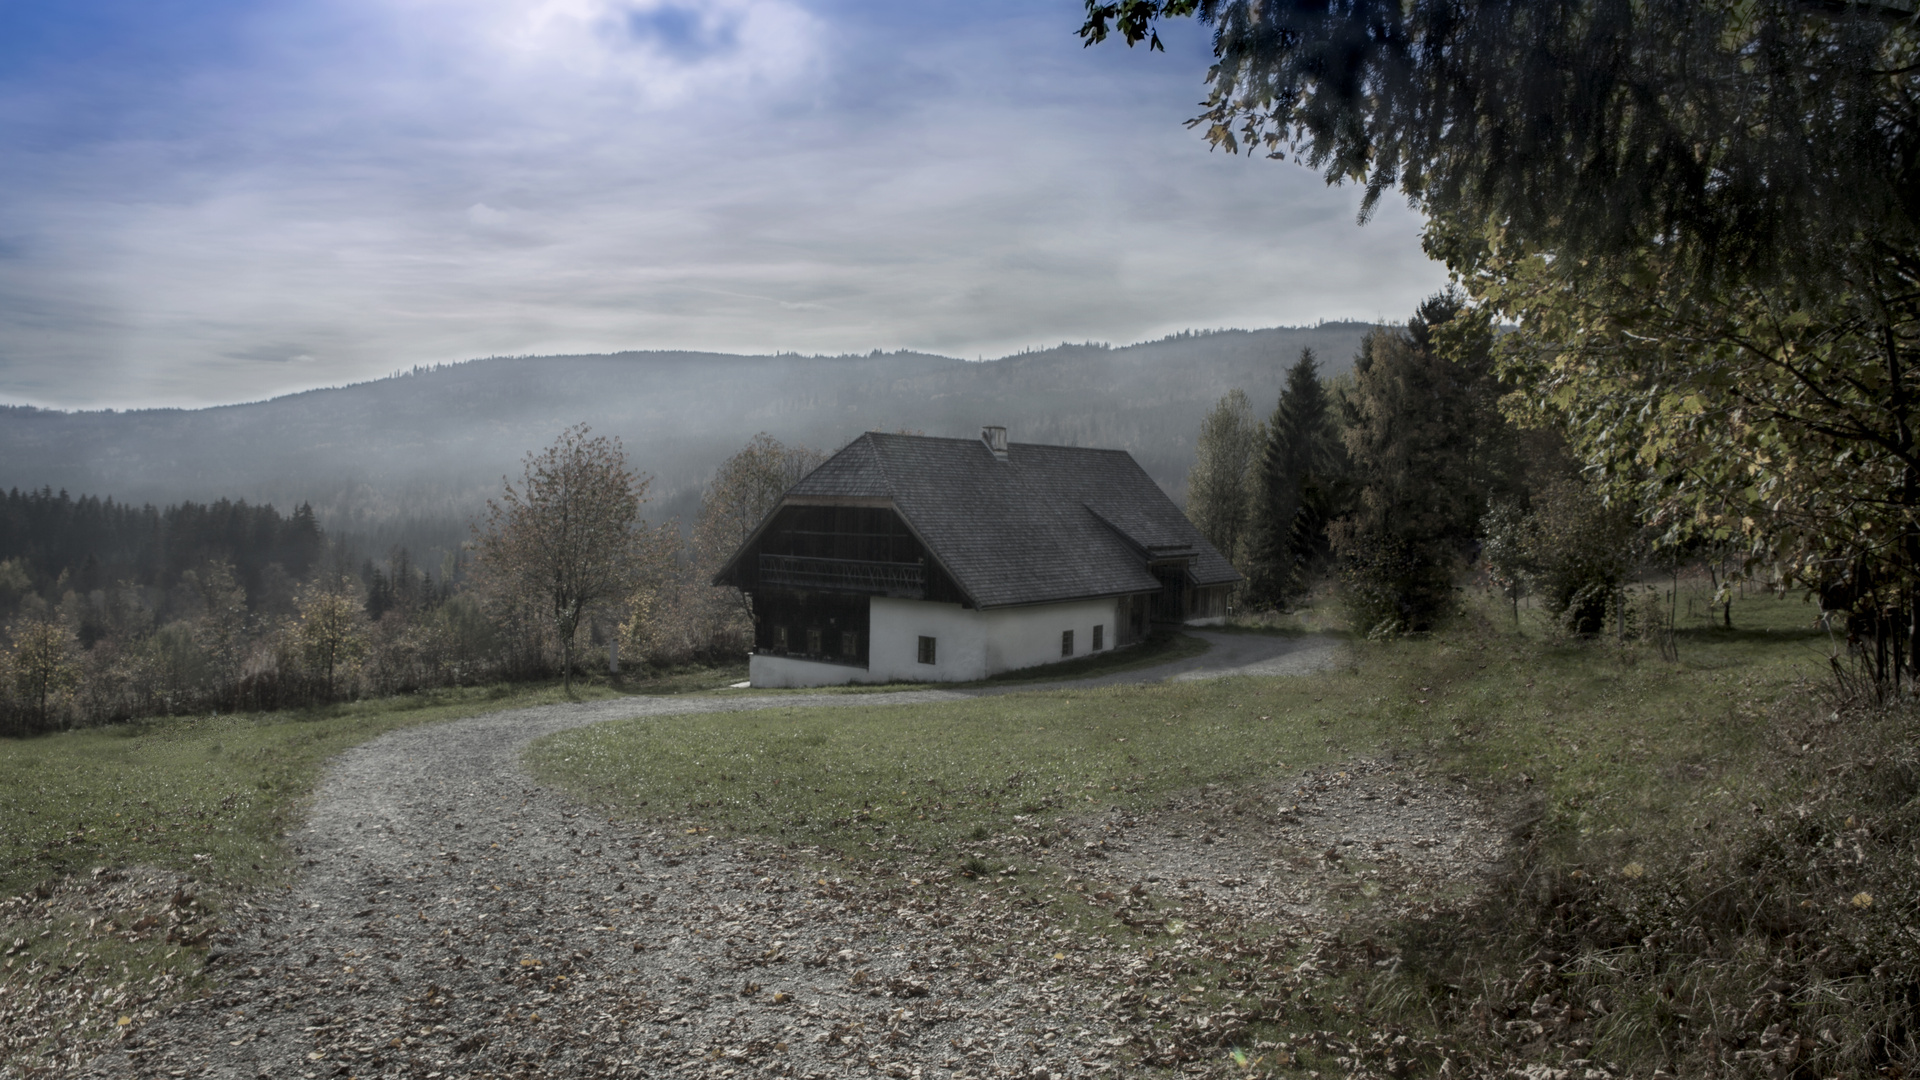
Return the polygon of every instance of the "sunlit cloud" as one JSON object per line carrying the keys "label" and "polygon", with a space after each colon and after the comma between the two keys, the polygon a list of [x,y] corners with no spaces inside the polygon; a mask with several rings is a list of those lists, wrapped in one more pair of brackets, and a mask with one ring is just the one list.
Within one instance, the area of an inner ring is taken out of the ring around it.
{"label": "sunlit cloud", "polygon": [[0,172],[0,400],[113,405],[231,401],[471,356],[651,348],[824,352],[910,347],[972,357],[1071,340],[1133,341],[1185,328],[1400,316],[1445,279],[1418,251],[1418,219],[1397,207],[1356,228],[1356,196],[1291,165],[1217,155],[1185,128],[1206,62],[1198,34],[1171,41],[1172,55],[1079,48],[1072,0],[945,9],[735,0],[689,3],[600,0],[299,0],[275,5],[237,3],[208,28],[172,27],[143,66],[81,55],[0,66],[0,135],[13,149]]}

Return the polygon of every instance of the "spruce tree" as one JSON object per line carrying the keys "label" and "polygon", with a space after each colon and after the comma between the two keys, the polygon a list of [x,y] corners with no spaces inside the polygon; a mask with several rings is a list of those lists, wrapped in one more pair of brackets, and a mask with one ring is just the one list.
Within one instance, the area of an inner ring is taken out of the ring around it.
{"label": "spruce tree", "polygon": [[1329,397],[1319,377],[1317,357],[1306,347],[1291,367],[1268,427],[1258,467],[1249,592],[1253,604],[1282,608],[1303,592],[1313,567],[1327,552],[1325,528],[1338,494],[1342,455],[1335,435]]}
{"label": "spruce tree", "polygon": [[1453,575],[1473,546],[1491,500],[1511,493],[1518,483],[1514,434],[1494,407],[1498,388],[1490,373],[1491,330],[1484,312],[1467,310],[1463,297],[1449,290],[1424,301],[1405,331],[1380,330],[1369,336],[1356,362],[1354,391],[1343,399],[1346,448],[1353,465],[1353,503],[1328,532],[1340,561],[1345,599],[1360,630],[1387,632],[1426,630],[1442,620],[1453,605]]}

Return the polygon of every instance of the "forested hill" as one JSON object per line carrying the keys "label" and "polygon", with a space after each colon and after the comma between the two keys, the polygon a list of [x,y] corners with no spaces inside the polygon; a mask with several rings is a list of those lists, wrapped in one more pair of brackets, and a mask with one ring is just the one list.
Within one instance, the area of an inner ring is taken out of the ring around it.
{"label": "forested hill", "polygon": [[1013,440],[1121,447],[1130,450],[1162,485],[1176,491],[1189,463],[1193,437],[1205,410],[1231,387],[1244,388],[1262,412],[1272,407],[1284,368],[1305,345],[1314,348],[1331,374],[1345,371],[1368,326],[1330,322],[1316,327],[1188,333],[1125,348],[1073,344],[979,363],[909,352],[832,357],[744,356],[679,352],[489,359],[425,368],[357,385],[306,392],[257,403],[203,409],[76,412],[0,407],[0,488],[63,489],[138,503],[242,498],[290,507],[311,501],[327,524],[380,532],[407,519],[464,519],[528,453],[576,422],[622,439],[637,466],[657,476],[655,507],[683,514],[711,469],[758,431],[831,450],[864,430],[916,430],[931,434],[970,435],[985,423],[1005,424]]}

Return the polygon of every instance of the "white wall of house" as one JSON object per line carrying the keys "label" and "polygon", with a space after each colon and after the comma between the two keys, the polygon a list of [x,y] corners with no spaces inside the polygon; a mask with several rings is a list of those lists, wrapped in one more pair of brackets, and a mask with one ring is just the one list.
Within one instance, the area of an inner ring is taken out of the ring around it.
{"label": "white wall of house", "polygon": [[[1102,626],[1102,651],[1110,650],[1114,644],[1116,601],[1104,599],[991,610],[978,613],[986,631],[988,675],[1085,656],[1092,652],[1093,626]],[[1062,631],[1073,630],[1073,654],[1062,656]]]}
{"label": "white wall of house", "polygon": [[[864,668],[755,653],[750,660],[749,676],[754,687],[799,687],[856,683],[973,681],[1003,672],[1084,656],[1091,652],[1094,626],[1102,627],[1102,652],[1114,648],[1118,604],[1113,598],[977,611],[952,604],[874,597],[870,602],[868,666]],[[935,639],[935,664],[919,663],[919,637]],[[1061,655],[1062,631],[1074,631],[1073,657]]]}
{"label": "white wall of house", "polygon": [[[869,669],[873,674],[886,676],[884,681],[969,681],[983,678],[992,673],[987,666],[988,645],[981,612],[946,603],[874,597],[869,602]],[[918,662],[918,640],[922,635],[935,638],[935,664],[927,665]]]}
{"label": "white wall of house", "polygon": [[755,653],[749,657],[749,680],[754,688],[792,688],[883,682],[890,680],[873,676],[869,668],[821,662],[791,657]]}

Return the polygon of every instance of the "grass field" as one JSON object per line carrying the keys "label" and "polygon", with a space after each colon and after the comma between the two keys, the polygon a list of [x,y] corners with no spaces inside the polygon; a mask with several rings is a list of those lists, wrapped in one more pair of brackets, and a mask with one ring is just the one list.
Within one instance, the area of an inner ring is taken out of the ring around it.
{"label": "grass field", "polygon": [[[1262,1006],[1235,1058],[1386,1074],[1548,1062],[1559,1068],[1596,1057],[1639,1071],[1766,1071],[1825,1076],[1903,1059],[1886,1045],[1918,966],[1899,926],[1920,920],[1904,866],[1902,818],[1920,772],[1895,760],[1904,721],[1844,720],[1827,697],[1830,638],[1800,600],[1750,596],[1735,602],[1733,631],[1695,625],[1678,633],[1678,663],[1662,662],[1650,647],[1558,639],[1529,614],[1518,629],[1491,603],[1450,631],[1424,639],[1351,646],[1349,663],[1316,676],[1034,692],[931,706],[817,708],[614,723],[549,737],[529,754],[538,775],[616,813],[815,845],[872,868],[898,859],[975,873],[969,853],[986,838],[1119,806],[1146,815],[1171,795],[1213,785],[1239,790],[1298,775],[1302,767],[1389,755],[1477,791],[1515,834],[1514,859],[1473,895],[1417,909],[1390,895],[1354,909],[1306,982],[1282,965],[1257,976],[1222,963],[1180,976],[1218,980],[1193,1009],[1246,999],[1261,978],[1280,1005]],[[1034,865],[1011,886],[1059,903],[1059,919],[1088,921],[1060,866]],[[1908,957],[1906,969],[1870,968],[1873,949]],[[1367,1044],[1365,1032],[1405,1035],[1401,1043]]]}
{"label": "grass field", "polygon": [[931,706],[822,708],[630,721],[565,733],[538,743],[530,758],[537,772],[583,797],[657,815],[688,816],[729,829],[865,852],[876,834],[899,835],[915,848],[953,848],[978,830],[1002,830],[1014,815],[1081,813],[1107,804],[1142,805],[1167,792],[1207,783],[1243,784],[1358,754],[1415,753],[1495,787],[1513,784],[1552,794],[1567,827],[1592,833],[1666,814],[1677,800],[1698,795],[1682,764],[1711,762],[1716,774],[1739,775],[1760,746],[1754,726],[1793,681],[1818,675],[1826,639],[1799,625],[1804,609],[1789,601],[1755,601],[1743,615],[1776,624],[1741,632],[1682,634],[1683,662],[1675,667],[1587,643],[1553,646],[1487,629],[1386,645],[1355,644],[1352,663],[1310,678],[1234,679],[1031,693]]}
{"label": "grass field", "polygon": [[[1321,675],[1018,693],[933,706],[800,708],[624,722],[573,731],[536,743],[529,761],[543,779],[617,813],[817,845],[868,867],[910,859],[984,877],[973,851],[1025,821],[1061,821],[1118,806],[1148,815],[1170,796],[1212,785],[1242,791],[1323,764],[1387,755],[1464,783],[1498,809],[1518,840],[1518,856],[1479,892],[1415,914],[1389,897],[1356,906],[1310,978],[1279,965],[1256,976],[1225,962],[1187,965],[1180,983],[1212,980],[1194,1007],[1224,1008],[1264,990],[1293,1003],[1251,1017],[1247,1043],[1213,1047],[1223,1058],[1339,1071],[1341,1058],[1387,1074],[1544,1061],[1606,1060],[1640,1071],[1732,1071],[1700,1063],[1745,1061],[1757,1073],[1861,1076],[1913,1056],[1889,1045],[1906,997],[1920,994],[1920,904],[1910,848],[1920,791],[1912,731],[1897,714],[1866,720],[1823,697],[1830,640],[1800,601],[1746,596],[1735,603],[1733,632],[1690,619],[1672,664],[1645,647],[1559,640],[1528,612],[1517,629],[1492,605],[1433,638],[1351,645],[1347,662]],[[459,690],[298,714],[188,718],[0,742],[0,895],[22,894],[0,908],[1,1066],[27,1033],[89,1032],[197,988],[225,906],[247,902],[289,869],[281,838],[333,754],[396,728],[557,700],[557,688]],[[1059,896],[1058,919],[1107,929],[1104,913],[1065,890],[1060,870],[1032,851],[1023,874],[990,886]],[[710,692],[744,671],[673,672],[622,689],[642,693]],[[1330,626],[1313,612],[1242,629],[1287,635]],[[1402,1050],[1363,1045],[1334,1028],[1404,1034]],[[1179,638],[1123,663],[1162,662],[1197,646]]]}
{"label": "grass field", "polygon": [[[170,718],[0,742],[0,815],[9,825],[0,835],[0,895],[14,894],[44,880],[97,867],[151,866],[191,873],[220,888],[252,885],[283,864],[278,838],[293,820],[327,758],[394,729],[562,700],[558,686],[501,687],[444,690],[298,712]],[[575,696],[616,696],[605,688],[590,688]]]}
{"label": "grass field", "polygon": [[[0,968],[0,1067],[18,1055],[109,1026],[128,1011],[151,1010],[166,998],[196,991],[224,908],[274,884],[290,865],[280,836],[295,821],[325,762],[339,752],[392,730],[486,712],[563,700],[557,686],[454,689],[299,712],[174,718],[0,742],[0,946],[7,954]],[[605,688],[586,688],[575,697],[612,696]]]}

